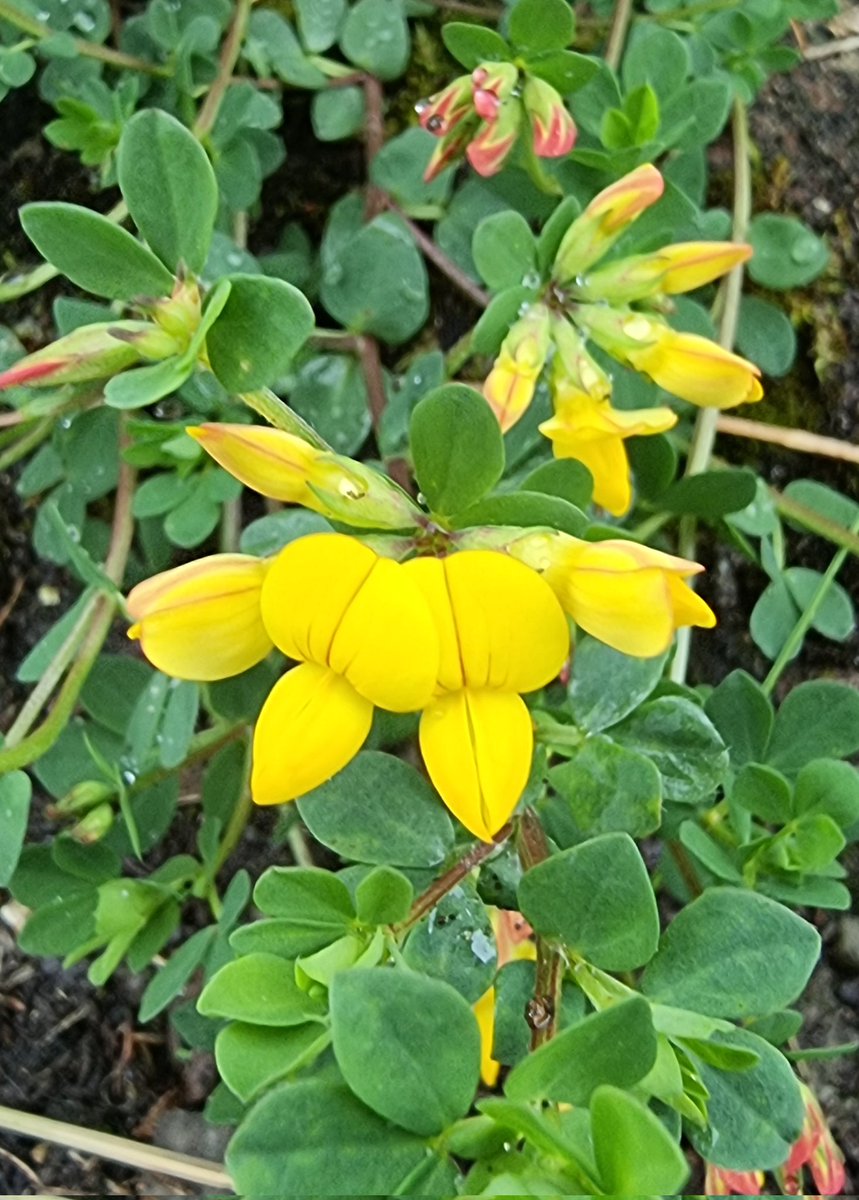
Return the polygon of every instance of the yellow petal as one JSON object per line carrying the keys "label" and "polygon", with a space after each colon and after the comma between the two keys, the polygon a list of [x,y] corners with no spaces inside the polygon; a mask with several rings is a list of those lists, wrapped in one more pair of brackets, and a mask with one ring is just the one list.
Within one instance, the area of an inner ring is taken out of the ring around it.
{"label": "yellow petal", "polygon": [[723,409],[759,400],[764,393],[759,380],[760,371],[754,364],[726,350],[708,339],[692,334],[680,333],[664,326],[657,341],[638,349],[628,349],[626,356],[633,367],[645,373],[666,390],[696,405]]}
{"label": "yellow petal", "polygon": [[420,723],[420,746],[429,775],[445,804],[469,831],[485,841],[490,841],[510,817],[526,786],[531,766],[533,743],[532,722],[526,706],[519,696],[508,692],[464,689],[435,699],[425,710]]}
{"label": "yellow petal", "polygon": [[536,386],[537,372],[519,367],[516,363],[501,355],[483,385],[483,394],[498,419],[502,432],[506,432],[518,422],[530,405]]}
{"label": "yellow petal", "polygon": [[155,576],[134,588],[127,599],[128,610],[135,622],[128,636],[140,639],[144,654],[158,669],[177,678],[211,681],[239,674],[263,659],[273,647],[261,617],[261,593],[268,565],[255,557],[235,554],[209,556]]}
{"label": "yellow petal", "polygon": [[327,665],[334,636],[346,610],[370,574],[378,556],[366,546],[346,535],[325,533],[299,538],[286,546],[271,565],[262,594],[262,618],[274,643],[291,658]]}
{"label": "yellow petal", "polygon": [[528,692],[546,685],[558,674],[569,652],[569,635],[566,620],[550,588],[526,568],[509,556],[493,551],[465,551],[440,559],[418,559],[404,565],[406,571],[414,572],[434,614],[441,641],[440,685],[452,691],[462,686]]}
{"label": "yellow petal", "polygon": [[692,242],[672,244],[663,248],[656,254],[666,268],[659,289],[669,295],[697,289],[721,276],[752,257],[752,248],[749,244],[726,242]]}
{"label": "yellow petal", "polygon": [[345,611],[333,639],[328,660],[331,667],[344,675],[357,690],[375,704],[394,712],[408,712],[423,708],[435,690],[439,667],[439,638],[428,606],[415,580],[399,563],[380,557]]}
{"label": "yellow petal", "polygon": [[319,450],[300,438],[281,430],[268,427],[220,423],[187,428],[187,432],[199,442],[210,456],[232,475],[250,488],[270,498],[314,507],[312,494],[307,487],[307,480],[317,460],[325,456]]}
{"label": "yellow petal", "polygon": [[359,751],[370,730],[373,708],[370,702],[359,695],[345,679],[328,669],[314,664],[302,664],[287,673],[272,689],[261,710],[254,733],[252,781],[251,786],[253,800],[260,805],[278,804],[293,800],[320,785],[343,768]]}
{"label": "yellow petal", "polygon": [[492,1058],[495,1020],[495,988],[491,986],[473,1006],[473,1010],[480,1030],[481,1050],[481,1058],[480,1075],[483,1082],[488,1088],[493,1088],[497,1082],[500,1069],[500,1064]]}
{"label": "yellow petal", "polygon": [[673,606],[675,627],[692,626],[711,628],[717,624],[715,615],[703,599],[695,593],[689,585],[675,575],[668,575],[668,584]]}
{"label": "yellow petal", "polygon": [[594,480],[593,500],[615,516],[623,516],[628,510],[632,501],[631,473],[624,443],[620,437],[605,437],[597,439],[556,439],[553,448],[556,458],[568,457],[580,461],[590,472]]}

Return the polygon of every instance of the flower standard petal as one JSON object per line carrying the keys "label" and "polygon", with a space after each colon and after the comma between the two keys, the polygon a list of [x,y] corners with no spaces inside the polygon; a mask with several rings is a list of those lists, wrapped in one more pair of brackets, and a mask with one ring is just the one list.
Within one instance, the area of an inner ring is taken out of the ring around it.
{"label": "flower standard petal", "polygon": [[135,623],[129,631],[130,638],[139,639],[145,656],[160,670],[177,678],[211,681],[239,674],[263,659],[273,647],[261,616],[261,593],[269,564],[252,556],[227,554],[210,556],[157,575],[133,588],[126,605]]}
{"label": "flower standard petal", "polygon": [[359,695],[347,681],[328,668],[307,662],[295,668],[279,680],[264,703],[254,733],[251,791],[256,804],[268,805],[288,802],[320,785],[344,767],[359,751],[370,730],[373,711],[372,703]]}
{"label": "flower standard petal", "polygon": [[759,379],[760,370],[751,362],[698,335],[683,333],[664,327],[657,341],[636,350],[627,351],[626,359],[636,369],[646,374],[667,391],[699,406],[723,409],[757,401],[764,395]]}
{"label": "flower standard petal", "polygon": [[325,457],[324,453],[304,440],[284,431],[263,426],[213,423],[200,426],[191,426],[186,430],[216,462],[246,486],[268,497],[282,501],[314,507],[314,498],[307,485],[308,478],[313,472],[317,460]]}
{"label": "flower standard petal", "polygon": [[533,733],[530,715],[522,698],[514,693],[467,688],[435,698],[423,712],[420,727],[420,747],[430,778],[449,809],[472,834],[489,842],[511,815],[527,784],[533,751]]}

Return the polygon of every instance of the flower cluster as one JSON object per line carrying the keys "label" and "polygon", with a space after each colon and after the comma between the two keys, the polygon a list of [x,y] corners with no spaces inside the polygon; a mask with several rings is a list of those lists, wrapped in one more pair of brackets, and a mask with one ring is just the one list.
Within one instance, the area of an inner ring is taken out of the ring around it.
{"label": "flower cluster", "polygon": [[567,230],[559,246],[546,292],[510,328],[483,389],[505,432],[514,425],[528,408],[543,368],[550,363],[548,380],[555,410],[553,418],[539,427],[552,440],[555,457],[581,460],[594,475],[594,500],[616,516],[624,515],[631,503],[631,476],[624,442],[627,438],[664,432],[676,424],[676,415],[666,406],[625,412],[611,406],[611,379],[587,348],[590,342],[618,361],[646,375],[670,393],[698,406],[728,408],[762,398],[758,367],[706,338],[672,329],[662,314],[673,296],[713,281],[750,257],[751,248],[745,244],[693,242],[677,244],[599,265],[622,233],[663,194],[663,178],[653,166],[645,164],[598,194]]}
{"label": "flower cluster", "polygon": [[[589,543],[555,532],[510,530],[509,545],[493,549],[469,548],[467,537],[445,557],[413,557],[404,562],[385,557],[350,535],[331,532],[297,538],[270,561],[234,554],[215,555],[172,569],[135,587],[128,599],[132,635],[155,666],[176,677],[206,681],[234,676],[264,659],[275,646],[294,664],[275,685],[262,708],[255,731],[252,794],[258,804],[281,804],[307,793],[344,767],[364,745],[376,707],[395,713],[420,712],[420,744],[427,770],[444,803],[474,835],[489,841],[508,819],[524,791],[533,758],[533,726],[521,694],[537,691],[557,677],[569,655],[568,615],[597,637],[632,655],[651,656],[665,651],[678,625],[713,625],[714,616],[683,580],[701,568],[628,541]],[[412,526],[420,515],[408,498],[376,472],[274,429],[209,425],[192,431],[202,446],[238,478],[264,494],[302,503],[336,519],[388,529]]]}
{"label": "flower cluster", "polygon": [[548,82],[529,74],[521,74],[517,66],[509,62],[486,62],[478,65],[470,75],[458,77],[440,92],[419,104],[417,108],[421,126],[440,140],[427,167],[424,178],[430,181],[464,151],[469,162],[481,176],[491,176],[500,171],[521,132],[530,136],[534,152],[540,157],[555,158],[569,154],[575,142],[576,127],[558,92]]}

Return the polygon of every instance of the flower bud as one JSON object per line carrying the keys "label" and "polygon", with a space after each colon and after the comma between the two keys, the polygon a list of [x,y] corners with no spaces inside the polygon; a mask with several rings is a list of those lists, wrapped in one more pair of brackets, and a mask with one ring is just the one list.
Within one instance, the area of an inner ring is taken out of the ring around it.
{"label": "flower bud", "polygon": [[551,336],[555,349],[552,373],[553,392],[560,388],[573,388],[597,399],[607,398],[611,393],[611,380],[603,369],[589,353],[579,332],[567,319],[553,314],[551,320]]}
{"label": "flower bud", "polygon": [[331,519],[362,527],[392,529],[410,528],[419,523],[421,514],[407,495],[383,475],[349,458],[316,448],[298,437],[280,430],[260,426],[209,424],[191,428],[187,430],[220,465],[247,486],[270,498],[302,505]]}
{"label": "flower bud", "polygon": [[55,386],[101,379],[115,375],[144,358],[166,358],[178,351],[174,340],[150,322],[132,321],[117,321],[82,326],[43,349],[25,357],[0,375],[0,390],[14,386]]}
{"label": "flower bud", "polygon": [[483,62],[474,69],[471,76],[473,88],[473,107],[482,119],[490,122],[496,120],[502,102],[511,98],[519,78],[518,68],[510,62]]}
{"label": "flower bud", "polygon": [[598,194],[569,228],[561,241],[555,260],[553,275],[560,284],[569,283],[581,276],[594,263],[603,257],[628,226],[647,208],[659,199],[664,189],[664,181],[658,170],[649,163],[637,168]]}
{"label": "flower bud", "polygon": [[503,433],[513,427],[530,405],[537,382],[550,348],[550,313],[545,305],[536,303],[513,325],[503,342],[492,369],[484,384],[483,393],[498,419]]}
{"label": "flower bud", "polygon": [[472,81],[470,76],[465,75],[457,78],[441,91],[421,102],[416,106],[420,124],[426,131],[439,138],[445,137],[467,116],[473,111],[472,92]]}
{"label": "flower bud", "polygon": [[52,815],[59,816],[71,815],[84,812],[95,807],[116,793],[115,786],[107,782],[95,780],[84,780],[73,786],[52,808]]}
{"label": "flower bud", "polygon": [[440,174],[447,166],[458,158],[465,150],[477,127],[476,113],[470,119],[461,122],[451,129],[447,135],[443,137],[435,148],[424,172],[423,178],[425,182],[430,182]]}
{"label": "flower bud", "polygon": [[478,128],[477,134],[470,142],[466,151],[468,160],[477,173],[484,177],[489,177],[499,172],[513,147],[517,138],[523,110],[517,100],[510,100],[501,105],[496,119],[490,122],[484,121]]}
{"label": "flower bud", "polygon": [[110,830],[114,822],[114,809],[109,803],[102,803],[85,815],[70,831],[70,836],[79,843],[85,845],[91,845],[103,839]]}
{"label": "flower bud", "polygon": [[177,279],[172,295],[166,299],[159,300],[152,310],[152,315],[161,328],[177,340],[184,350],[199,325],[202,311],[202,301],[199,285],[193,280]]}
{"label": "flower bud", "polygon": [[725,274],[751,257],[752,249],[750,245],[728,242],[698,242],[669,245],[651,254],[639,255],[621,260],[590,274],[576,292],[586,300],[625,304],[656,295],[671,295],[696,289]]}
{"label": "flower bud", "polygon": [[528,75],[523,90],[523,103],[530,123],[535,153],[541,157],[555,158],[569,154],[575,143],[577,132],[576,126],[559,93],[547,81]]}

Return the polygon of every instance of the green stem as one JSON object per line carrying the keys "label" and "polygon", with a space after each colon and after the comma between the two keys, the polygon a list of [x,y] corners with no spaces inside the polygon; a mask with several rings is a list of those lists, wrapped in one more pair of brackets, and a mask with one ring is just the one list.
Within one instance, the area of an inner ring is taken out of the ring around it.
{"label": "green stem", "polygon": [[617,70],[621,60],[628,30],[632,16],[632,0],[617,0],[615,7],[607,45],[604,57],[607,64],[613,70]]}
{"label": "green stem", "polygon": [[0,454],[0,471],[5,470],[23,457],[52,434],[55,422],[49,418],[35,422],[34,427],[24,430],[20,434],[3,454]]}
{"label": "green stem", "polygon": [[295,412],[291,409],[268,387],[250,392],[239,394],[237,398],[247,406],[275,427],[300,438],[321,450],[332,451],[332,447],[306,422]]}
{"label": "green stem", "polygon": [[843,526],[812,509],[795,501],[774,489],[770,489],[770,494],[780,515],[842,547],[859,558],[859,536]]}
{"label": "green stem", "polygon": [[[747,110],[743,102],[738,99],[734,102],[732,121],[734,164],[734,184],[732,241],[745,242],[751,216],[752,192],[750,145]],[[734,268],[726,278],[720,290],[721,316],[718,344],[727,350],[732,350],[736,336],[745,268],[740,264]],[[689,476],[706,471],[710,463],[715,442],[718,408],[703,408],[698,413],[685,468],[685,475]],[[674,658],[671,666],[670,677],[675,682],[684,683],[687,674],[691,639],[691,627],[684,627],[678,631]],[[694,560],[697,540],[697,520],[687,515],[680,520],[678,547],[680,557]]]}
{"label": "green stem", "polygon": [[252,802],[250,784],[251,758],[251,743],[248,739],[239,797],[226,828],[217,853],[213,875],[216,876],[239,842],[246,827],[252,810]]}
{"label": "green stem", "polygon": [[255,0],[237,0],[235,13],[228,33],[223,45],[216,76],[208,91],[193,128],[193,133],[201,141],[210,133],[215,123],[224,97],[240,54],[252,6]]}
{"label": "green stem", "polygon": [[[81,38],[74,38],[75,52],[81,56],[92,58],[121,69],[132,70],[157,76],[168,77],[172,72],[167,68]],[[0,20],[5,21],[38,41],[42,41],[55,37],[57,32],[45,23],[26,15],[4,0],[0,0]]]}
{"label": "green stem", "polygon": [[[764,692],[768,695],[772,694],[774,688],[785,668],[799,650],[824,601],[826,596],[849,552],[847,548],[842,547],[838,550],[820,581],[810,602],[798,619],[762,685]],[[849,529],[853,535],[859,534],[859,517]]]}

